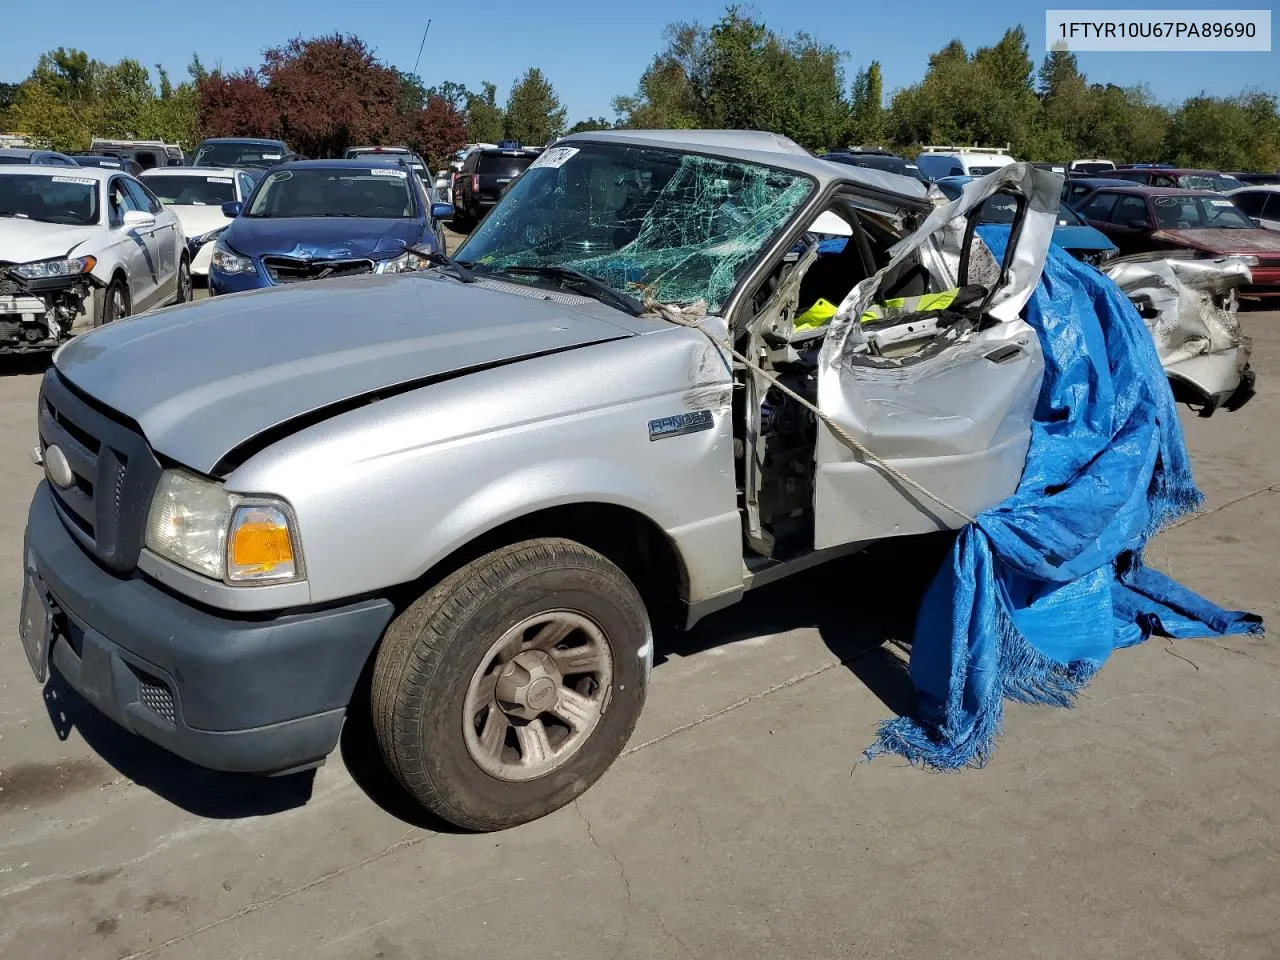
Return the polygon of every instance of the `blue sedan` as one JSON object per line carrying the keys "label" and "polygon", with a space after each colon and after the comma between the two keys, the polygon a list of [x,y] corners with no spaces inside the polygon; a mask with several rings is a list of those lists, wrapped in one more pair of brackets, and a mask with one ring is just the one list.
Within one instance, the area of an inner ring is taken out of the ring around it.
{"label": "blue sedan", "polygon": [[412,271],[428,267],[428,260],[411,250],[445,251],[442,221],[454,215],[452,205],[433,202],[414,171],[398,163],[364,160],[310,160],[289,162],[270,169],[244,203],[224,203],[223,211],[234,219],[218,240],[212,255],[209,278],[210,293],[216,295],[328,277]]}
{"label": "blue sedan", "polygon": [[[1052,238],[1052,242],[1077,259],[1095,266],[1117,256],[1118,250],[1105,235],[1082,220],[1078,214],[1064,203],[1060,201],[1057,222]],[[982,205],[980,223],[1012,223],[1015,207],[1012,197],[996,194]],[[935,184],[948,199],[954,200],[959,197],[964,186],[975,178],[966,176],[956,176],[938,179]]]}

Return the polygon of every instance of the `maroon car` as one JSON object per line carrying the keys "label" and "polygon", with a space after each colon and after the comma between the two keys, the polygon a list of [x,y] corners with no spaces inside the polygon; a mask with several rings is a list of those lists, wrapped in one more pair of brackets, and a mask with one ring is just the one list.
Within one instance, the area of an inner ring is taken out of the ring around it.
{"label": "maroon car", "polygon": [[1103,233],[1117,246],[1121,255],[1162,250],[1186,250],[1204,256],[1237,255],[1254,258],[1251,267],[1253,282],[1239,291],[1244,295],[1257,296],[1280,295],[1280,232],[1260,229],[1228,198],[1210,191],[1137,186],[1129,187],[1101,187],[1077,204],[1076,209],[1089,224]]}
{"label": "maroon car", "polygon": [[1233,176],[1212,170],[1189,168],[1157,167],[1122,167],[1104,174],[1108,177],[1130,180],[1138,184],[1199,190],[1206,190],[1223,193],[1246,185]]}

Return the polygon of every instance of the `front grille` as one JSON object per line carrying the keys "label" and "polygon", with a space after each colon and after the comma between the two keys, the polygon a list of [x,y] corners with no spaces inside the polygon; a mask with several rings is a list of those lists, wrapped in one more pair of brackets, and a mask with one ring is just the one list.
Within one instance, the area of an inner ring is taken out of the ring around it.
{"label": "front grille", "polygon": [[281,256],[264,256],[263,264],[272,282],[280,284],[310,280],[372,273],[374,269],[374,261],[367,259],[326,260],[307,260]]}
{"label": "front grille", "polygon": [[168,686],[164,681],[136,668],[132,669],[138,681],[140,699],[143,705],[171,724],[176,724],[176,709],[173,696]]}
{"label": "front grille", "polygon": [[140,431],[121,417],[110,413],[76,391],[53,368],[46,373],[40,392],[38,422],[41,448],[45,451],[56,444],[71,466],[72,482],[63,487],[49,483],[62,516],[88,549],[109,568],[122,573],[135,568],[143,540],[146,515],[161,469]]}

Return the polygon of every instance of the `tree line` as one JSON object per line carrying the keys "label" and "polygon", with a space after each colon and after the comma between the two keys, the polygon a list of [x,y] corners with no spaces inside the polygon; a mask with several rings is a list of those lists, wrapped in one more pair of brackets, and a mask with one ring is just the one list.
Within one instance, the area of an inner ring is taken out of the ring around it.
{"label": "tree line", "polygon": [[1162,104],[1145,85],[1126,87],[1089,81],[1070,52],[1054,49],[1036,66],[1021,26],[1009,29],[995,44],[970,51],[956,39],[932,55],[920,81],[886,95],[878,61],[846,77],[846,53],[805,33],[781,34],[735,6],[714,24],[674,23],[632,92],[613,99],[614,117],[588,117],[568,127],[566,111],[548,77],[535,66],[516,78],[504,103],[498,101],[496,84],[484,81],[477,91],[449,80],[427,88],[420,78],[383,63],[359,37],[341,34],[292,41],[266,51],[259,66],[235,72],[207,68],[194,56],[186,79],[175,85],[159,65],[155,75],[133,58],[110,65],[63,48],[41,55],[30,76],[19,84],[0,84],[0,131],[24,132],[63,150],[87,149],[90,136],[167,140],[189,148],[202,136],[268,136],[283,139],[304,156],[329,156],[357,143],[405,143],[440,167],[466,142],[496,142],[505,138],[542,146],[566,132],[615,128],[712,128],[761,129],[783,134],[816,153],[855,144],[885,146],[911,155],[923,144],[1007,145],[1020,158],[1044,162],[1103,156],[1120,162],[1163,161],[1198,167],[1271,170],[1280,167],[1280,112],[1275,94],[1254,90],[1223,98],[1201,94],[1177,104]]}

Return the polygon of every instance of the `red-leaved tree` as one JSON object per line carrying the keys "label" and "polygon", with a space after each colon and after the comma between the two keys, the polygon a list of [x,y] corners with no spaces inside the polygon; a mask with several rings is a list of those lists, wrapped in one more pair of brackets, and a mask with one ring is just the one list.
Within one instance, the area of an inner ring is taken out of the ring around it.
{"label": "red-leaved tree", "polygon": [[341,156],[345,149],[356,144],[406,144],[439,165],[465,143],[465,123],[457,110],[441,98],[430,98],[424,107],[404,96],[402,74],[378,61],[366,44],[354,35],[334,34],[307,40],[299,38],[266,52],[260,70],[225,77],[215,74],[199,84],[201,131],[204,136],[275,136],[285,139],[294,150],[309,157]]}

